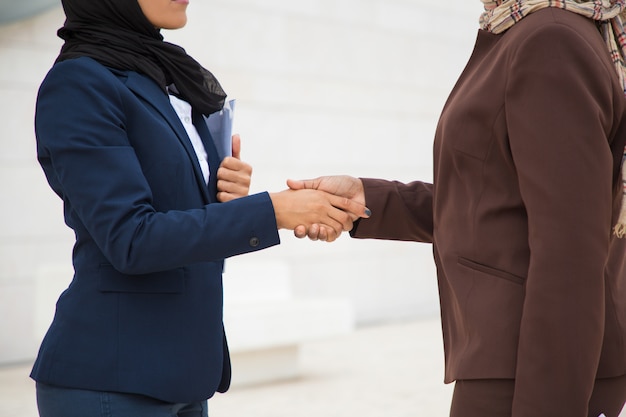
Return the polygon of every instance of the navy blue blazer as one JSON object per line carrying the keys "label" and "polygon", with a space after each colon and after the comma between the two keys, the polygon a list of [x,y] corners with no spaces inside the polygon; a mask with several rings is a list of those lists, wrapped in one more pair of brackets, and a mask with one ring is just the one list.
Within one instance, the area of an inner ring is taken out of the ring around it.
{"label": "navy blue blazer", "polygon": [[220,162],[201,114],[193,118],[210,157],[211,181],[207,187],[191,143],[165,92],[150,79],[135,72],[110,70],[89,58],[79,58],[55,64],[41,85],[37,101],[35,122],[38,159],[53,190],[63,199],[65,223],[75,231],[76,241],[73,252],[74,277],[68,289],[60,296],[53,322],[43,341],[31,375],[38,382],[65,387],[142,394],[166,401],[187,403],[206,399],[227,389],[230,381],[230,365],[222,318],[222,271],[224,258],[266,248],[279,243],[274,211],[268,193],[261,193],[226,203],[216,202],[216,171]]}

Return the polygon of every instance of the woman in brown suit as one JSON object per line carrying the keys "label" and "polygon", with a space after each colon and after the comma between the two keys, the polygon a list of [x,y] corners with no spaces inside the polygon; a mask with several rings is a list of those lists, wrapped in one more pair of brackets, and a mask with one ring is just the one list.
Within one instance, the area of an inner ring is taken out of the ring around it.
{"label": "woman in brown suit", "polygon": [[[487,0],[474,52],[443,108],[434,143],[434,183],[405,183],[339,176],[289,182],[292,188],[316,188],[362,201],[372,210],[372,218],[360,220],[352,232],[353,237],[433,242],[438,275],[446,366],[445,382],[456,382],[451,409],[452,417],[577,417],[618,416],[626,398],[626,240],[623,235],[621,162],[626,140],[626,101],[624,97],[624,32],[621,18],[626,6],[624,0],[598,1],[570,0]],[[317,227],[295,231],[299,237],[317,238],[326,231]]]}

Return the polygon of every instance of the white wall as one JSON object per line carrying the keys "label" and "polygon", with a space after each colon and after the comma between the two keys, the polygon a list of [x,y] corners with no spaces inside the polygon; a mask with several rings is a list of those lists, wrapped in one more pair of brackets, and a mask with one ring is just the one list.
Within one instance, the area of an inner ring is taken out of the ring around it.
{"label": "white wall", "polygon": [[[334,173],[402,180],[430,179],[432,139],[439,110],[471,51],[482,5],[478,0],[438,2],[422,0],[191,0],[189,25],[181,31],[165,33],[166,40],[179,44],[217,75],[230,97],[238,99],[236,125],[243,138],[243,157],[254,166],[253,191],[284,189],[285,178],[302,178]],[[47,296],[53,299],[61,288],[46,281],[46,269],[69,266],[73,233],[63,225],[61,204],[49,189],[36,162],[32,121],[36,90],[62,44],[54,34],[64,21],[60,7],[34,19],[0,27],[0,200],[0,363],[32,359],[44,328],[52,313],[52,304],[40,301]],[[259,260],[275,260],[286,263],[293,275],[293,289],[298,296],[346,296],[352,300],[359,324],[436,314],[439,308],[430,245],[410,243],[350,240],[346,235],[333,244],[297,240],[283,232],[281,246],[228,261],[253,264]]]}

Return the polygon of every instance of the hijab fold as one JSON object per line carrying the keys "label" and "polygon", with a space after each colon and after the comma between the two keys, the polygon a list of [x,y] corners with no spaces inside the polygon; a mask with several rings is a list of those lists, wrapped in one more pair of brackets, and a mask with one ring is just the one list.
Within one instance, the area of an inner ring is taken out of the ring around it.
{"label": "hijab fold", "polygon": [[[480,19],[480,25],[482,29],[496,34],[502,33],[533,12],[550,7],[563,9],[584,16],[597,22],[600,33],[605,42],[619,79],[622,89],[626,93],[626,33],[623,24],[626,18],[626,0],[482,0],[485,10]],[[615,235],[621,238],[626,237],[626,150],[625,148],[621,166],[623,187],[622,203],[617,224],[614,228]]]}
{"label": "hijab fold", "polygon": [[222,109],[226,95],[215,76],[203,67],[180,47],[164,41],[158,29],[154,28],[145,16],[136,0],[62,0],[66,18],[65,24],[58,32],[58,36],[65,41],[56,62],[85,56],[92,58],[105,66],[121,70],[130,70],[146,75],[158,84],[166,92],[167,85],[174,84],[182,99],[190,103],[192,107],[207,116]]}

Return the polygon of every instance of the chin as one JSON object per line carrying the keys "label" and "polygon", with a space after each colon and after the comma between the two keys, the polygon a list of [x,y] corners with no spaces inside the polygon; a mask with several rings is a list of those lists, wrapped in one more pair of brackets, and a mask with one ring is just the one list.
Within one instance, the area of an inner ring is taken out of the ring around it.
{"label": "chin", "polygon": [[186,17],[181,19],[166,21],[168,22],[164,22],[160,25],[159,25],[161,29],[172,30],[180,29],[187,25],[187,19]]}

